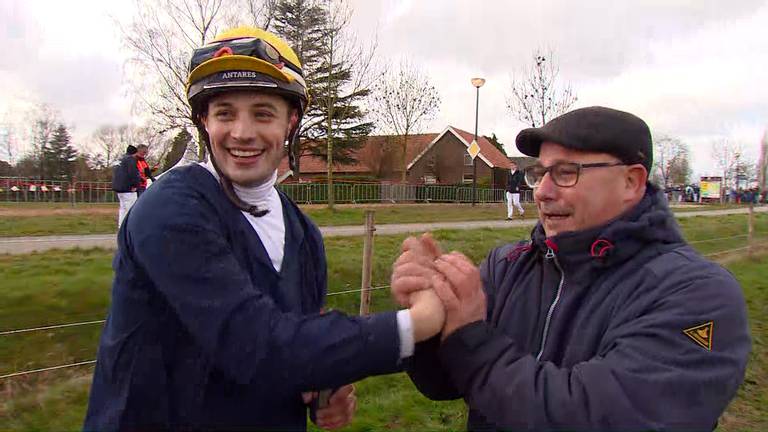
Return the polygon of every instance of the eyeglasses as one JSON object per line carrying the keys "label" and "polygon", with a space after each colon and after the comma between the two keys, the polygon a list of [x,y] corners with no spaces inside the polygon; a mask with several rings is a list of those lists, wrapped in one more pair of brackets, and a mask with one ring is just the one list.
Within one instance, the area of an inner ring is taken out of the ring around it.
{"label": "eyeglasses", "polygon": [[572,187],[576,185],[579,179],[582,170],[586,168],[592,168],[622,166],[628,164],[621,162],[607,162],[583,164],[572,162],[558,162],[548,167],[544,167],[538,164],[530,166],[524,169],[524,174],[526,182],[530,187],[535,187],[539,186],[544,176],[550,172],[550,177],[554,184],[560,187]]}
{"label": "eyeglasses", "polygon": [[[257,38],[243,38],[237,39],[215,42],[195,50],[190,61],[190,72],[198,66],[208,60],[218,57],[223,54],[248,56],[258,58],[274,65],[282,63],[279,53],[275,47],[261,39]],[[286,61],[288,68],[293,67],[290,63]]]}

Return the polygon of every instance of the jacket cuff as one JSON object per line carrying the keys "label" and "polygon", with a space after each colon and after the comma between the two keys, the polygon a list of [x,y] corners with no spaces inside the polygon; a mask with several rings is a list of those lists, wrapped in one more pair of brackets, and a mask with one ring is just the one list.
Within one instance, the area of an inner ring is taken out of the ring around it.
{"label": "jacket cuff", "polygon": [[366,317],[366,322],[367,338],[365,344],[365,353],[370,362],[371,369],[377,374],[384,374],[397,372],[401,370],[400,361],[400,341],[397,317],[397,312],[391,312],[377,313]]}

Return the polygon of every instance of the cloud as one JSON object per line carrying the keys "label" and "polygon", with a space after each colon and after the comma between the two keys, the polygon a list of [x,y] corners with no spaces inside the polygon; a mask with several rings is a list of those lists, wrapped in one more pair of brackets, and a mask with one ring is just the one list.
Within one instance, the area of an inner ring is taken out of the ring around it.
{"label": "cloud", "polygon": [[[530,63],[532,51],[538,48],[550,48],[556,53],[562,79],[572,84],[579,97],[578,106],[607,105],[639,114],[656,130],[680,137],[694,146],[697,169],[705,170],[709,164],[707,142],[722,137],[752,143],[768,121],[768,86],[764,85],[768,62],[768,4],[767,0],[642,0],[627,2],[553,0],[522,2],[495,0],[351,0],[354,11],[352,26],[362,43],[378,28],[379,56],[382,64],[394,64],[405,56],[424,69],[442,94],[442,111],[427,129],[439,132],[448,124],[473,132],[476,94],[468,80],[476,75],[488,79],[480,94],[479,134],[496,134],[511,153],[517,133],[524,126],[510,116],[505,103],[511,76]],[[0,1],[0,43],[5,53],[0,59],[0,114],[8,108],[45,100],[58,108],[67,122],[77,126],[77,134],[84,134],[103,123],[121,123],[132,120],[123,85],[122,65],[126,57],[113,17],[130,18],[134,2],[11,0]]]}
{"label": "cloud", "polygon": [[407,12],[399,12],[398,19],[383,24],[380,33],[382,51],[386,54],[405,52],[425,62],[451,57],[475,66],[489,73],[508,73],[526,64],[533,49],[551,47],[558,53],[564,73],[573,79],[612,75],[648,57],[649,42],[660,41],[686,34],[710,23],[741,18],[755,12],[763,2],[755,0],[732,2],[725,0],[700,1],[696,0],[652,0],[629,2],[608,2],[601,0],[574,1],[563,0],[527,2],[443,0],[410,2]]}
{"label": "cloud", "polygon": [[[33,105],[47,103],[61,113],[62,121],[75,127],[74,138],[80,138],[101,124],[131,121],[130,106],[127,101],[123,107],[114,102],[122,99],[123,87],[122,54],[113,23],[104,9],[95,0],[84,0],[65,2],[51,2],[13,0],[0,3],[0,46],[4,46],[4,55],[0,57],[0,93],[7,97],[0,104],[0,112],[27,110]],[[30,119],[17,119],[21,123]]]}
{"label": "cloud", "polygon": [[[764,84],[768,61],[768,2],[753,0],[734,2],[722,0],[651,0],[628,2],[582,1],[510,2],[445,0],[441,1],[400,2],[398,12],[379,24],[380,55],[394,59],[408,57],[428,71],[443,96],[443,109],[431,128],[440,131],[447,123],[472,131],[474,124],[474,90],[468,82],[472,76],[483,76],[489,81],[480,91],[480,132],[487,134],[495,131],[511,152],[517,131],[524,127],[507,113],[505,101],[511,76],[530,63],[531,54],[536,48],[553,49],[560,66],[560,77],[565,82],[570,82],[579,95],[577,106],[606,105],[633,112],[646,119],[652,127],[680,137],[693,143],[724,136],[752,142],[756,131],[761,130],[768,120],[768,88]],[[357,25],[372,28],[376,15],[366,11],[360,17]],[[698,169],[705,170],[712,164],[705,150],[696,161]],[[377,2],[367,0],[357,6],[375,10]],[[738,130],[754,131],[736,136]],[[384,0],[380,7],[393,2]]]}

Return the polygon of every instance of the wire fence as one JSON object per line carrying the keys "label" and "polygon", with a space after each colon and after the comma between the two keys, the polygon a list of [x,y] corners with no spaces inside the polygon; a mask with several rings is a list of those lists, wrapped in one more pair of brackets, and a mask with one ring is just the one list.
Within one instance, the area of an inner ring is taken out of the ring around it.
{"label": "wire fence", "polygon": [[[41,331],[92,325],[105,323],[107,320],[95,320],[71,323],[60,324],[20,329],[9,330],[5,331],[0,331],[0,336],[4,336]],[[63,369],[80,366],[94,365],[97,360],[89,360],[74,363],[42,368],[10,373],[4,375],[0,375],[0,380],[22,376]],[[365,289],[360,289],[348,290],[328,293],[327,297],[357,293],[361,293]],[[369,288],[368,291],[375,291],[389,288],[389,285],[383,285]]]}
{"label": "wire fence", "polygon": [[[0,177],[0,202],[21,203],[67,202],[73,205],[80,203],[118,203],[117,195],[112,189],[111,182],[99,181],[81,181],[43,180],[21,177]],[[440,203],[468,203],[473,201],[473,188],[466,185],[441,185],[338,182],[333,184],[334,198],[335,203],[401,203],[405,202]],[[330,190],[327,183],[284,183],[278,187],[299,204],[322,204],[328,202]],[[505,190],[482,187],[477,187],[475,201],[479,203],[499,203],[505,200]],[[533,198],[531,190],[521,191],[521,202],[532,202]]]}
{"label": "wire fence", "polygon": [[4,375],[0,375],[0,380],[8,378],[18,377],[20,376],[56,370],[79,366],[95,364],[97,360],[90,360],[69,364],[61,365],[50,367],[12,373]]}
{"label": "wire fence", "polygon": [[[748,253],[768,247],[768,232],[756,231],[750,228],[750,234],[738,234],[726,237],[720,237],[696,240],[688,242],[689,245],[729,241],[746,237],[750,240],[747,245],[703,254],[704,257],[716,259],[725,255],[748,252]],[[103,319],[57,324],[26,328],[0,331],[0,337],[43,331],[102,324],[107,321]],[[75,367],[95,364],[97,360],[87,360],[61,365],[16,372],[0,375],[0,380]],[[381,285],[373,287],[340,291],[328,293],[327,297],[353,294],[387,289],[391,285]]]}

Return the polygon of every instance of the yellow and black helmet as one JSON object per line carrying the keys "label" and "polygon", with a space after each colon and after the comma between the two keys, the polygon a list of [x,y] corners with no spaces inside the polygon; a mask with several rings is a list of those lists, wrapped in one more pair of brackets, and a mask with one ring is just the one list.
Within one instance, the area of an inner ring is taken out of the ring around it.
{"label": "yellow and black helmet", "polygon": [[269,32],[258,28],[248,27],[239,27],[221,33],[210,43],[194,51],[190,62],[189,75],[186,88],[194,122],[207,148],[211,163],[218,174],[225,193],[232,203],[240,209],[258,217],[264,215],[267,211],[245,203],[235,194],[231,181],[219,168],[212,151],[209,137],[201,122],[200,116],[205,110],[208,99],[217,93],[235,90],[256,90],[272,92],[281,95],[290,101],[298,109],[298,121],[287,138],[289,165],[292,172],[296,173],[296,164],[294,148],[298,139],[300,123],[309,101],[301,64],[296,54],[284,40]]}
{"label": "yellow and black helmet", "polygon": [[221,33],[210,43],[194,51],[191,59],[187,84],[187,98],[194,112],[198,112],[205,100],[213,94],[223,91],[238,89],[257,89],[281,94],[297,103],[303,113],[309,100],[300,61],[291,47],[279,37],[267,31],[252,27],[238,27]]}

